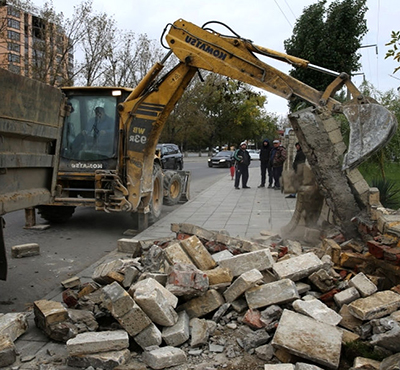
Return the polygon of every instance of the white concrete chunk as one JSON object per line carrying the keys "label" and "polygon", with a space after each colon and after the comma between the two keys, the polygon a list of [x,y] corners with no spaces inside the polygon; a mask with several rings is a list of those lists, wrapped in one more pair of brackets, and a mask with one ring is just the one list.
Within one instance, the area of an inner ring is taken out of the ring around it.
{"label": "white concrete chunk", "polygon": [[295,284],[292,280],[287,279],[283,279],[278,281],[258,286],[250,289],[245,292],[245,297],[248,305],[251,309],[263,307],[268,306],[274,304],[281,304],[291,302],[299,298],[300,298]]}
{"label": "white concrete chunk", "polygon": [[162,333],[162,337],[167,345],[172,346],[178,346],[182,344],[188,340],[190,335],[189,324],[189,317],[185,310],[178,313],[179,318],[177,322],[174,326],[168,327],[163,328]]}
{"label": "white concrete chunk", "polygon": [[262,250],[241,254],[233,257],[221,260],[218,264],[222,267],[228,268],[231,270],[234,277],[241,275],[241,274],[250,270],[255,269],[262,271],[269,269],[273,266],[274,262],[270,252],[267,248]]}
{"label": "white concrete chunk", "polygon": [[257,283],[262,280],[263,276],[260,271],[256,269],[252,269],[242,274],[227,288],[223,294],[225,298],[226,302],[232,302],[247,290],[254,286]]}
{"label": "white concrete chunk", "polygon": [[162,335],[160,331],[157,327],[157,326],[152,323],[148,326],[144,330],[134,337],[135,342],[138,344],[144,349],[151,346],[160,346],[162,342]]}
{"label": "white concrete chunk", "polygon": [[318,299],[314,299],[305,301],[299,299],[299,300],[294,301],[292,305],[296,312],[309,316],[320,322],[335,326],[339,324],[342,319],[342,317]]}
{"label": "white concrete chunk", "polygon": [[349,281],[349,285],[356,288],[359,292],[361,296],[362,297],[366,297],[371,295],[375,293],[378,289],[377,287],[364,273],[360,272]]}
{"label": "white concrete chunk", "polygon": [[162,369],[169,367],[180,365],[186,362],[186,355],[184,351],[180,349],[175,347],[167,346],[168,347],[163,347],[150,351],[145,351],[142,357],[144,362],[153,369],[157,370]]}
{"label": "white concrete chunk", "polygon": [[360,297],[359,291],[354,287],[349,288],[335,294],[333,298],[338,307],[341,307],[346,304],[346,305],[354,301]]}
{"label": "white concrete chunk", "polygon": [[66,344],[69,355],[73,356],[78,355],[92,354],[93,353],[114,351],[126,349],[129,347],[129,337],[127,332],[122,330],[115,330],[117,331],[89,332],[79,334],[74,338],[68,340]]}
{"label": "white concrete chunk", "polygon": [[28,322],[27,318],[29,315],[29,313],[8,313],[0,316],[0,336],[8,335],[13,342],[24,333],[25,333],[28,328]]}
{"label": "white concrete chunk", "polygon": [[377,292],[372,295],[365,298],[360,298],[354,301],[348,305],[349,312],[354,316],[359,319],[364,321],[369,320],[380,318],[389,315],[394,312],[400,308],[400,295],[392,291],[386,290],[388,291],[381,291]]}
{"label": "white concrete chunk", "polygon": [[265,366],[264,364],[264,370],[294,370],[295,368],[293,364],[269,364],[271,365],[266,364]]}
{"label": "white concrete chunk", "polygon": [[340,361],[340,354],[342,342],[342,334],[340,330],[333,326],[319,322],[311,318],[294,312],[289,310],[285,309],[282,315],[272,341],[273,346],[287,350],[290,353],[306,359],[331,369],[337,369]]}
{"label": "white concrete chunk", "polygon": [[301,363],[300,362],[296,363],[294,370],[323,370],[323,369],[317,366],[305,363]]}
{"label": "white concrete chunk", "polygon": [[323,263],[314,253],[310,252],[299,256],[291,258],[275,263],[272,268],[275,274],[281,279],[285,279],[285,278],[297,281],[309,276],[314,272],[317,271],[323,267]]}
{"label": "white concrete chunk", "polygon": [[120,365],[127,363],[130,358],[130,352],[128,348],[123,350],[106,352],[90,354],[73,356],[68,356],[67,361],[68,367],[89,369],[92,368],[106,370],[112,370],[116,368]]}

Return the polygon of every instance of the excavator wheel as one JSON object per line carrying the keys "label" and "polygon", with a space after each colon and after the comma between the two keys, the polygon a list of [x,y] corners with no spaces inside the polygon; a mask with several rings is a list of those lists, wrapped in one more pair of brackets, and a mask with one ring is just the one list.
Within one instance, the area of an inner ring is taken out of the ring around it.
{"label": "excavator wheel", "polygon": [[179,201],[182,195],[183,189],[183,181],[181,176],[177,173],[173,171],[164,171],[164,180],[163,184],[164,190],[164,204],[171,206],[176,205]]}
{"label": "excavator wheel", "polygon": [[153,223],[158,220],[161,214],[162,207],[163,203],[163,177],[162,170],[160,165],[154,162],[153,173],[153,188],[152,197],[150,201],[149,208],[150,206],[149,223]]}
{"label": "excavator wheel", "polygon": [[67,221],[67,220],[71,218],[75,210],[75,206],[37,206],[38,212],[41,217],[42,218],[51,223],[63,223]]}

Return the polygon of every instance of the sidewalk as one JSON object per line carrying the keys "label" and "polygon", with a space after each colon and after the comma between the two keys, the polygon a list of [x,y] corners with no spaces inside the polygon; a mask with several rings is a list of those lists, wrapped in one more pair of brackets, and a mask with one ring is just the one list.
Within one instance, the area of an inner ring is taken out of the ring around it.
{"label": "sidewalk", "polygon": [[[230,236],[249,240],[253,237],[259,237],[261,231],[272,231],[279,234],[281,228],[290,222],[297,199],[286,199],[284,194],[277,190],[265,188],[258,188],[260,177],[258,162],[249,168],[250,175],[248,185],[250,189],[235,189],[228,170],[226,176],[188,202],[184,204],[133,238],[141,240],[162,238],[176,235],[171,230],[171,223],[190,223],[211,230],[226,230]],[[16,368],[20,370],[26,369],[33,369],[32,364],[53,362],[52,356],[64,359],[67,355],[65,344],[51,341],[34,324],[33,312],[28,318],[29,330],[14,342],[19,354],[16,362],[7,369]],[[126,253],[120,253],[115,250],[78,274],[82,283],[90,281],[94,269],[101,263],[119,258],[127,258]],[[62,302],[62,291],[61,286],[42,299]],[[55,367],[45,365],[39,369],[51,370],[55,369],[64,370],[76,369],[61,365]]]}

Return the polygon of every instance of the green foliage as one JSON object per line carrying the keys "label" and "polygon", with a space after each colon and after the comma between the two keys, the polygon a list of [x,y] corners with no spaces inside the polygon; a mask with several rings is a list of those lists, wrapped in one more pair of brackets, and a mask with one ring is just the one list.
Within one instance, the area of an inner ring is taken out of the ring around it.
{"label": "green foliage", "polygon": [[[387,46],[391,46],[392,48],[388,50],[385,56],[385,59],[389,58],[393,58],[396,61],[400,63],[400,53],[399,49],[400,45],[400,31],[392,31],[391,35],[391,39],[388,43],[384,44]],[[400,68],[400,66],[395,68],[393,73],[396,73]]]}
{"label": "green foliage", "polygon": [[[367,9],[365,0],[336,0],[326,9],[326,0],[322,0],[305,8],[303,13],[296,23],[291,38],[285,40],[284,45],[287,54],[299,57],[308,60],[315,65],[339,72],[345,72],[350,75],[360,67],[360,56],[357,52],[361,45],[361,41],[367,30],[365,15]],[[299,69],[290,70],[291,76],[311,86],[320,91],[324,91],[335,77],[308,69]],[[289,104],[292,111],[298,108],[301,100],[298,98]]]}
{"label": "green foliage", "polygon": [[266,97],[254,91],[246,84],[216,74],[208,73],[204,82],[196,78],[185,92],[167,121],[160,140],[178,142],[186,149],[197,149],[225,144],[237,146],[242,141],[246,139],[258,142],[265,137],[274,137],[277,118],[266,113],[264,109]]}
{"label": "green foliage", "polygon": [[395,209],[396,210],[400,208],[400,189],[398,186],[398,182],[393,180],[378,178],[374,178],[371,182],[370,186],[378,188],[380,193],[380,201],[385,208]]}

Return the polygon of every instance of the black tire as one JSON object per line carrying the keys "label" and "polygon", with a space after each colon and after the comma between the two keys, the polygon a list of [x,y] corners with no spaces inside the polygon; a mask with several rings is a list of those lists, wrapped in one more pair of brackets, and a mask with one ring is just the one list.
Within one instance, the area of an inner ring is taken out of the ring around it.
{"label": "black tire", "polygon": [[177,173],[173,171],[164,171],[164,178],[163,184],[164,192],[164,204],[171,206],[176,205],[179,201],[182,195],[183,189],[183,181],[181,176]]}
{"label": "black tire", "polygon": [[179,170],[183,170],[183,162],[178,162],[178,167],[177,165],[178,169]]}
{"label": "black tire", "polygon": [[149,223],[153,223],[158,220],[161,214],[163,202],[163,176],[161,166],[155,162],[153,169],[153,190],[152,195],[149,206],[150,210],[149,219]]}
{"label": "black tire", "polygon": [[208,162],[208,167],[211,167],[209,168],[213,167],[212,163]]}
{"label": "black tire", "polygon": [[51,223],[63,223],[70,219],[75,211],[75,207],[73,206],[38,206],[37,209],[38,209],[38,213],[41,217],[42,218]]}

